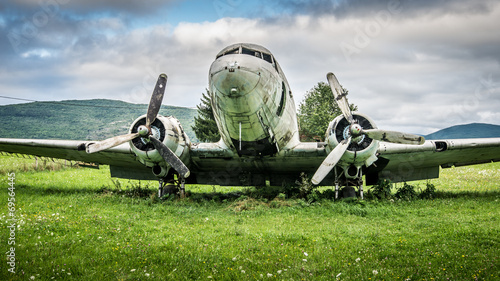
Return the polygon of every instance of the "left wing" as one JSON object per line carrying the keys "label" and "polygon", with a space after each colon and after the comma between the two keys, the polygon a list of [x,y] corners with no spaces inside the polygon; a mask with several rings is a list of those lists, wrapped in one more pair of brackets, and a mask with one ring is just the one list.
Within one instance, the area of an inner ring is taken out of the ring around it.
{"label": "left wing", "polygon": [[479,139],[461,139],[439,140],[428,140],[424,144],[419,146],[411,145],[406,145],[381,142],[378,149],[378,160],[371,167],[367,169],[366,175],[367,184],[371,185],[376,183],[378,179],[388,179],[394,182],[399,182],[435,178],[439,177],[439,167],[446,168],[454,166],[460,166],[500,161],[500,138],[481,138]]}

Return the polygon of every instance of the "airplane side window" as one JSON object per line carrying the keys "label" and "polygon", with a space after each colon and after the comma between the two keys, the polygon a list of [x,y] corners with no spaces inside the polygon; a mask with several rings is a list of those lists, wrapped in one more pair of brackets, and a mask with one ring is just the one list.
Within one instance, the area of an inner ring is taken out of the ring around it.
{"label": "airplane side window", "polygon": [[276,113],[279,117],[280,116],[284,113],[283,112],[286,96],[286,87],[283,81],[282,86],[282,90],[280,102]]}

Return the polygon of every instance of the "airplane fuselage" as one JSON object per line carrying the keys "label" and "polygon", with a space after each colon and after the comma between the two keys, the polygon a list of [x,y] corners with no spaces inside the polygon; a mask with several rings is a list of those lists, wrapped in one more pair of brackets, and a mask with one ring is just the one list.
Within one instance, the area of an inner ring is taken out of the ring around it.
{"label": "airplane fuselage", "polygon": [[209,77],[209,89],[211,96],[214,113],[223,142],[229,147],[233,148],[239,156],[269,156],[277,154],[281,150],[296,146],[299,142],[298,127],[294,101],[289,85],[279,65],[271,53],[266,49],[260,46],[251,44],[236,44],[224,48],[216,57],[210,68]]}
{"label": "airplane fuselage", "polygon": [[236,185],[264,185],[267,179],[272,185],[280,185],[285,182],[293,183],[299,178],[300,172],[313,173],[326,155],[324,143],[300,143],[295,103],[285,75],[271,52],[262,46],[242,43],[229,46],[218,53],[209,70],[209,89],[213,111],[221,138],[218,143],[203,143],[193,144],[191,148],[191,159],[195,168],[196,183],[205,184]]}

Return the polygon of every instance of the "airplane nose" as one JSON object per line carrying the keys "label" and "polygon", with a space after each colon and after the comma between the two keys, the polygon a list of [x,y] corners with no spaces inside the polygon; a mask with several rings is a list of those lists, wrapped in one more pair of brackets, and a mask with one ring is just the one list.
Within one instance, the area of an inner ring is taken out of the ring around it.
{"label": "airplane nose", "polygon": [[235,62],[229,63],[225,66],[211,73],[212,82],[217,90],[224,95],[235,97],[246,95],[256,88],[260,80],[260,73],[251,70],[245,67],[239,65]]}

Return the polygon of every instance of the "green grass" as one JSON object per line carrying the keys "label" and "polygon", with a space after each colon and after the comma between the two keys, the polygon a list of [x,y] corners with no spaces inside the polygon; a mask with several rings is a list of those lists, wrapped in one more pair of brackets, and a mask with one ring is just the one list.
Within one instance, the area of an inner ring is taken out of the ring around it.
{"label": "green grass", "polygon": [[[99,170],[67,168],[39,171],[29,168],[31,160],[1,157],[2,169],[0,200],[0,232],[2,239],[0,249],[5,261],[0,265],[0,280],[53,280],[189,280],[193,279],[216,280],[476,280],[498,280],[500,276],[500,222],[499,163],[442,170],[441,179],[431,181],[437,188],[437,198],[430,200],[378,200],[333,202],[325,199],[309,204],[306,200],[277,198],[272,200],[243,197],[233,200],[195,200],[191,199],[158,201],[148,195],[156,192],[156,183],[131,181],[123,180],[112,182],[107,166]],[[8,169],[15,171],[16,216],[21,219],[15,233],[16,274],[10,274],[5,260],[8,244]],[[210,192],[234,192],[237,188],[186,186],[194,195]],[[22,160],[28,168],[8,168]],[[427,181],[410,183],[423,189]]]}

